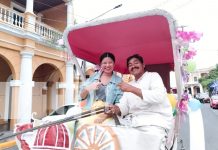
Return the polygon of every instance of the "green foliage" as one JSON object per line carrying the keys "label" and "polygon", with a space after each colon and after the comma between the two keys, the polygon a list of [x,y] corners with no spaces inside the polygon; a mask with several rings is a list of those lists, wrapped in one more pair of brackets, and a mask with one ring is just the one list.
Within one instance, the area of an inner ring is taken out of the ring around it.
{"label": "green foliage", "polygon": [[204,76],[199,79],[199,83],[201,84],[203,88],[208,90],[209,92],[208,86],[209,84],[218,79],[218,64],[216,64],[216,68],[211,70],[208,75],[209,76]]}

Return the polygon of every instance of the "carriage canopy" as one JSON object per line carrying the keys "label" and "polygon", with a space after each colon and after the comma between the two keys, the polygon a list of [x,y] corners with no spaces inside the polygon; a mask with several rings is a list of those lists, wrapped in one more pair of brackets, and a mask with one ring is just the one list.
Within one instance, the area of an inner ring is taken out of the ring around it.
{"label": "carriage canopy", "polygon": [[77,57],[93,63],[98,65],[99,61],[98,58],[103,52],[108,51],[112,52],[116,57],[116,65],[115,70],[122,73],[127,73],[126,60],[128,56],[138,53],[138,54],[142,55],[147,65],[164,64],[174,64],[172,39],[174,38],[175,32],[175,20],[166,12],[162,10],[153,10],[149,11],[139,13],[135,13],[116,17],[98,21],[81,24],[68,29],[66,35],[67,40],[69,44],[70,48],[75,56]]}

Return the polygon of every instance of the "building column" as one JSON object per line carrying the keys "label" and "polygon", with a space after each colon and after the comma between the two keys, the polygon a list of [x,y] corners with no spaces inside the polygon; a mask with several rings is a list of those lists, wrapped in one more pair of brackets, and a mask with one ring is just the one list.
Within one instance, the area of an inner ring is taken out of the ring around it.
{"label": "building column", "polygon": [[26,0],[26,11],[24,12],[28,12],[33,14],[33,10],[34,0]]}
{"label": "building column", "polygon": [[67,7],[67,25],[68,27],[74,25],[74,11],[73,4],[73,0],[65,0]]}
{"label": "building column", "polygon": [[32,110],[32,89],[33,85],[32,76],[32,58],[34,54],[33,52],[23,51],[21,53],[22,58],[21,59],[20,79],[21,83],[19,94],[18,111],[18,121],[19,123],[30,122],[31,118]]}
{"label": "building column", "polygon": [[201,84],[199,84],[200,89],[200,93],[204,92],[203,88]]}
{"label": "building column", "polygon": [[191,87],[191,93],[190,93],[193,97],[194,95],[194,86],[193,85],[189,86]]}
{"label": "building column", "polygon": [[34,3],[34,0],[26,0],[26,4],[25,19],[25,29],[28,31],[35,32],[35,28],[36,16],[33,11],[34,5],[33,7]]}
{"label": "building column", "polygon": [[66,85],[65,100],[65,104],[68,105],[66,104],[71,104],[73,103],[74,93],[74,79],[73,66],[73,62],[71,61],[67,61],[66,64]]}

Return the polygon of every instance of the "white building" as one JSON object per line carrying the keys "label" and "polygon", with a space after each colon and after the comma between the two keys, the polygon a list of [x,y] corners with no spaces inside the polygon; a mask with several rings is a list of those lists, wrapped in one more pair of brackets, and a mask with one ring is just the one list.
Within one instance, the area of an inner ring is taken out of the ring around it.
{"label": "white building", "polygon": [[215,68],[215,66],[211,67],[202,69],[199,69],[194,72],[190,73],[188,82],[186,83],[185,84],[185,88],[188,89],[189,93],[194,96],[195,95],[198,93],[205,92],[202,87],[202,85],[198,82],[199,78],[204,77],[202,76],[207,76],[211,70]]}

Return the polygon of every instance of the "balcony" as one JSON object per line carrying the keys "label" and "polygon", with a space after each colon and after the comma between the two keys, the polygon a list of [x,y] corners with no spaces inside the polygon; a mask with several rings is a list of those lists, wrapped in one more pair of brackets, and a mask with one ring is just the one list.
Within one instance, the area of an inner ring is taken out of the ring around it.
{"label": "balcony", "polygon": [[[11,9],[1,4],[0,5],[0,30],[8,31],[9,32],[13,32],[17,35],[22,37],[29,36],[42,43],[48,45],[46,46],[51,46],[58,49],[62,50],[63,48],[59,46],[55,46],[57,45],[57,40],[61,39],[63,35],[63,33],[52,27],[41,22],[35,20],[27,21],[25,17],[25,13],[21,13]],[[27,27],[31,28],[31,30],[28,30]]]}

